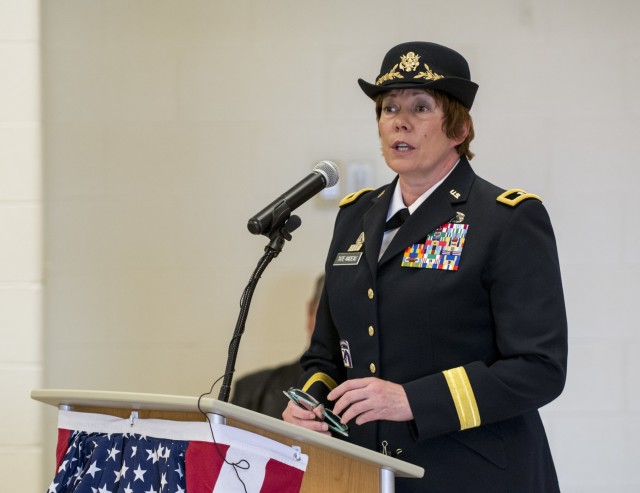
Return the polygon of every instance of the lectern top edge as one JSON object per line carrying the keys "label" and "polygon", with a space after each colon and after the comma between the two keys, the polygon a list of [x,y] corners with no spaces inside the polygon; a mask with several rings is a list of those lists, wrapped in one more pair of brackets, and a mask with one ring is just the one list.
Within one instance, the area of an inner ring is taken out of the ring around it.
{"label": "lectern top edge", "polygon": [[[358,459],[394,473],[396,477],[421,478],[424,474],[424,468],[321,434],[216,399],[206,398],[201,400],[201,409],[207,413],[219,414],[227,418],[279,434],[300,442],[328,449],[335,453]],[[143,393],[65,389],[34,389],[31,394],[32,399],[57,407],[65,405],[76,406],[145,410],[188,412],[198,413],[198,397]]]}

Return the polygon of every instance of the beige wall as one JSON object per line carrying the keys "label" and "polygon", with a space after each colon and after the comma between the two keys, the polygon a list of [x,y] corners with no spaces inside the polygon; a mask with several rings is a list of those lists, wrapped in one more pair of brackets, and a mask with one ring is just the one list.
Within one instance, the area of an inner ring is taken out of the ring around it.
{"label": "beige wall", "polygon": [[[371,104],[355,84],[358,77],[373,80],[385,49],[398,42],[422,38],[450,45],[467,55],[480,90],[473,112],[477,128],[473,166],[480,175],[504,187],[522,187],[542,196],[552,216],[560,248],[571,331],[570,373],[565,395],[543,410],[564,493],[631,493],[640,487],[634,468],[640,458],[640,399],[634,387],[640,370],[640,340],[632,306],[638,295],[639,262],[634,247],[639,239],[634,196],[638,174],[631,145],[639,128],[640,36],[637,29],[640,5],[632,1],[564,0],[471,2],[378,1],[257,1],[57,0],[42,3],[45,225],[44,245],[47,279],[45,294],[45,386],[187,394],[203,393],[222,372],[242,290],[267,242],[246,232],[246,219],[307,173],[318,159],[332,159],[347,168],[350,162],[363,161],[374,166],[373,185],[384,183],[389,175],[380,159]],[[39,298],[37,158],[36,13],[31,3],[3,0],[0,8],[26,20],[23,33],[0,12],[0,61],[27,74],[15,98],[14,84],[0,78],[1,168],[23,185],[0,186],[0,225],[21,248],[0,241],[0,296],[24,297],[22,314],[11,298],[7,339],[27,352],[17,361],[2,348],[0,378],[13,382],[16,371],[29,374],[27,387],[39,384]],[[255,295],[237,365],[238,374],[295,357],[303,347],[304,305],[314,277],[322,267],[336,211],[312,201],[299,210],[304,223],[264,275]],[[46,443],[51,447],[54,413],[46,410]],[[21,324],[33,333],[20,344],[22,335]],[[45,471],[52,461],[51,450],[45,452]],[[29,165],[3,164],[23,158]],[[0,452],[12,446],[9,440],[0,443]]]}
{"label": "beige wall", "polygon": [[0,473],[3,491],[42,491],[41,471],[43,446],[42,407],[28,398],[32,388],[41,386],[43,381],[42,342],[42,246],[41,219],[42,213],[40,131],[39,42],[38,6],[36,0],[0,0],[0,388],[3,396],[0,411]]}

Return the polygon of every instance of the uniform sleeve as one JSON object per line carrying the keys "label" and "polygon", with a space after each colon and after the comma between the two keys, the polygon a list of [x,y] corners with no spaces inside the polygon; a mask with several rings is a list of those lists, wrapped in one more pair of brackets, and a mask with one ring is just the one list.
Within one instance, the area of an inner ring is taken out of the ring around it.
{"label": "uniform sleeve", "polygon": [[300,388],[309,393],[325,404],[328,403],[326,397],[331,390],[346,379],[346,375],[342,361],[339,357],[339,339],[330,314],[327,296],[327,286],[328,280],[326,280],[317,311],[315,327],[308,350],[302,355],[301,362],[304,372],[300,380]]}
{"label": "uniform sleeve", "polygon": [[473,361],[404,385],[415,417],[414,430],[419,440],[458,430],[462,430],[507,419],[537,409],[553,400],[561,393],[565,383],[567,354],[567,323],[555,237],[545,207],[537,200],[528,200],[515,207],[496,242],[487,271],[498,358],[492,362]]}

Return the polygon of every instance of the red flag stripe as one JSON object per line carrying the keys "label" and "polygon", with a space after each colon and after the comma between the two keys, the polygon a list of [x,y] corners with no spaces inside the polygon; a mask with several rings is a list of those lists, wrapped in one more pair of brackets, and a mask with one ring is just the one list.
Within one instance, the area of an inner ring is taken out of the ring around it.
{"label": "red flag stripe", "polygon": [[266,464],[265,477],[260,493],[298,493],[301,487],[304,471],[288,465],[271,458]]}
{"label": "red flag stripe", "polygon": [[186,491],[190,493],[211,493],[217,481],[228,449],[228,445],[197,441],[191,441],[187,449],[185,459]]}
{"label": "red flag stripe", "polygon": [[56,473],[60,466],[68,449],[71,432],[70,430],[62,429],[58,429],[58,438],[56,450]]}

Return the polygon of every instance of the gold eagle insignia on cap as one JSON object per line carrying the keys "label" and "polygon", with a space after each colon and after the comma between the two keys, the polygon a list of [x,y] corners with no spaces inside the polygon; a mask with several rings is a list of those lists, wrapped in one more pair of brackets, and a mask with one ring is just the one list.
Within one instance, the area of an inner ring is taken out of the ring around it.
{"label": "gold eagle insignia on cap", "polygon": [[542,202],[542,199],[538,196],[534,194],[528,193],[523,190],[519,189],[511,189],[506,191],[497,197],[496,201],[507,205],[513,207],[517,206],[520,203],[528,199],[536,199]]}
{"label": "gold eagle insignia on cap", "polygon": [[400,69],[406,72],[413,72],[419,66],[420,55],[415,54],[412,50],[405,55],[401,55],[401,61],[399,65]]}
{"label": "gold eagle insignia on cap", "polygon": [[345,206],[354,202],[362,195],[367,192],[375,190],[372,188],[364,188],[356,192],[354,192],[344,197],[339,203],[339,207],[341,207]]}

